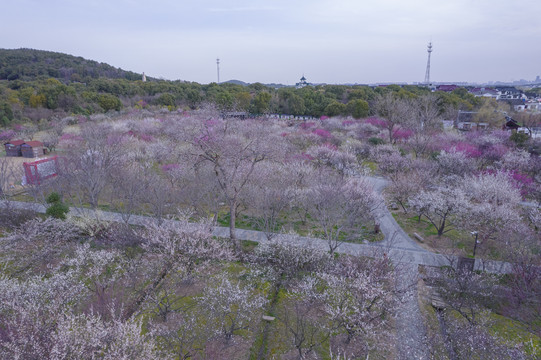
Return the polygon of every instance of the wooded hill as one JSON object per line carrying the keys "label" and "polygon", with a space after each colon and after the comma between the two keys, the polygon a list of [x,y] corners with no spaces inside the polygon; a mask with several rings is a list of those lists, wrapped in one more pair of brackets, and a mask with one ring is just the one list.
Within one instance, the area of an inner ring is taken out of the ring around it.
{"label": "wooded hill", "polygon": [[[288,87],[275,88],[259,83],[244,85],[232,82],[203,84],[192,82],[161,80],[150,78],[145,82],[141,81],[142,75],[79,57],[54,52],[26,49],[8,50],[0,48],[0,127],[9,127],[17,123],[35,123],[52,118],[74,115],[88,115],[126,108],[160,108],[167,107],[170,111],[181,108],[197,109],[203,103],[214,103],[221,111],[244,111],[253,114],[274,113],[301,116],[351,116],[359,119],[374,114],[373,103],[376,98],[387,93],[393,93],[397,98],[412,99],[431,93],[428,87],[410,85],[377,87],[353,85],[317,85],[300,88]],[[462,87],[450,93],[440,92],[435,93],[441,114],[448,109],[471,110],[480,106],[482,102]]]}
{"label": "wooded hill", "polygon": [[65,82],[72,81],[84,81],[90,78],[95,79],[101,77],[116,79],[140,80],[143,75],[120,69],[107,64],[85,59],[81,57],[55,52],[21,48],[23,49],[0,49],[0,80],[35,80],[41,78],[55,78]]}

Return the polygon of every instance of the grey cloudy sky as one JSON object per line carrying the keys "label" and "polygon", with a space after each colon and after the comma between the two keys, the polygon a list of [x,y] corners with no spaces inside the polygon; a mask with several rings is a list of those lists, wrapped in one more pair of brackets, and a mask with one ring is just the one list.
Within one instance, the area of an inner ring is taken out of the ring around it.
{"label": "grey cloudy sky", "polygon": [[221,59],[221,81],[232,79],[254,82],[294,84],[304,74],[309,81],[319,83],[419,82],[424,80],[427,56],[426,45],[431,39],[434,47],[431,64],[431,80],[436,81],[452,81],[484,82],[492,80],[509,81],[523,79],[532,80],[541,73],[541,0],[313,0],[148,0],[0,0],[1,17],[0,26],[0,48],[24,47],[68,53],[156,77],[174,80],[178,79],[205,83],[216,81],[216,56]]}

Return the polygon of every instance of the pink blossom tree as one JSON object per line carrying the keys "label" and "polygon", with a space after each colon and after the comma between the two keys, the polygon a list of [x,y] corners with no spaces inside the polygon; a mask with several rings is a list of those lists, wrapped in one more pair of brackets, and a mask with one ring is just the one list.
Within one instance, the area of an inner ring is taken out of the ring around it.
{"label": "pink blossom tree", "polygon": [[374,103],[374,108],[377,115],[381,118],[385,120],[385,124],[384,128],[387,130],[389,142],[392,143],[395,141],[394,135],[396,127],[406,122],[410,117],[411,107],[408,101],[395,96],[392,92],[388,92],[387,94],[379,96]]}

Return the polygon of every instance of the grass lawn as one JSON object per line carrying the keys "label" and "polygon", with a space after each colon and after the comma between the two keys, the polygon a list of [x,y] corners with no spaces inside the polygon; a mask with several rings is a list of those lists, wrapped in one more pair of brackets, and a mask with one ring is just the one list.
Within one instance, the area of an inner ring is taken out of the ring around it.
{"label": "grass lawn", "polygon": [[505,340],[522,345],[528,354],[533,355],[537,358],[541,358],[541,337],[524,330],[520,323],[510,318],[494,313],[490,313],[489,319],[493,324],[491,328],[491,331]]}
{"label": "grass lawn", "polygon": [[[443,253],[454,252],[458,252],[458,255],[467,256],[472,256],[474,243],[474,239],[470,234],[452,229],[439,237],[436,229],[429,221],[424,218],[419,219],[414,213],[405,213],[401,210],[396,210],[392,212],[394,218],[404,231],[413,239],[426,249],[435,252]],[[414,234],[420,235],[425,240],[421,242]]]}
{"label": "grass lawn", "polygon": [[[311,222],[309,218],[304,222],[298,219],[292,218],[288,223],[288,219],[279,219],[276,232],[286,232],[290,229],[301,236],[308,236],[312,237],[323,238],[323,233],[317,230],[316,225]],[[376,234],[365,226],[361,226],[361,235],[358,237],[350,237],[348,233],[343,233],[340,238],[343,242],[357,243],[382,241],[384,239],[384,235],[380,232]],[[236,227],[240,229],[263,231],[257,224],[258,224],[257,218],[242,214],[236,217]],[[221,212],[218,217],[217,222],[219,226],[229,227],[230,215],[226,212]]]}

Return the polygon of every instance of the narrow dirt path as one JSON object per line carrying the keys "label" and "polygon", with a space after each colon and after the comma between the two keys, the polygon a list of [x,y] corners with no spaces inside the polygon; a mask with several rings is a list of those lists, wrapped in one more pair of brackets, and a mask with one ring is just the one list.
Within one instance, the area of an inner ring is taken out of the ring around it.
{"label": "narrow dirt path", "polygon": [[419,274],[418,269],[418,265],[412,264],[400,264],[397,270],[396,278],[398,289],[402,294],[399,305],[396,310],[396,332],[397,360],[429,359],[429,354],[426,339],[426,330],[420,309],[418,299],[418,290],[417,285]]}

